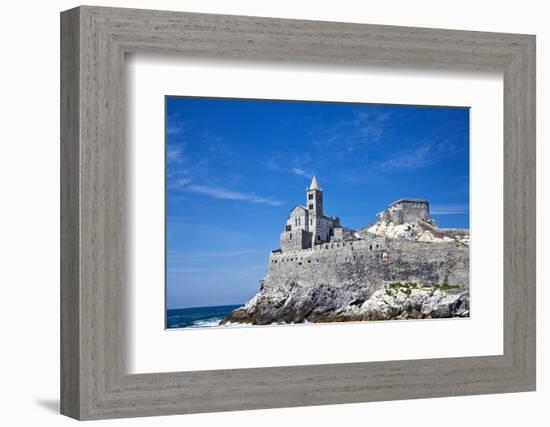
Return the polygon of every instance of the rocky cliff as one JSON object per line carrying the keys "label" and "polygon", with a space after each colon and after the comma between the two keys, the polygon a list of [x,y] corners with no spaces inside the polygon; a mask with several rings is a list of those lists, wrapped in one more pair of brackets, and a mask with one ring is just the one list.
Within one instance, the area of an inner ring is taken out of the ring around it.
{"label": "rocky cliff", "polygon": [[265,325],[274,323],[335,322],[373,320],[394,320],[436,318],[469,317],[469,297],[467,289],[446,285],[422,285],[410,282],[406,283],[394,282],[377,289],[356,284],[345,286],[338,286],[326,284],[316,284],[312,286],[303,286],[296,282],[291,281],[283,283],[275,283],[268,287],[264,287],[255,297],[244,306],[233,311],[222,323],[245,323],[259,325]]}
{"label": "rocky cliff", "polygon": [[244,306],[233,311],[222,323],[247,323],[254,324],[320,322],[458,317],[469,317],[469,231],[461,229],[438,229],[430,218],[408,218],[407,222],[389,221],[386,217],[379,218],[375,223],[355,232],[346,241],[332,241],[309,249],[292,251],[272,251],[268,276],[260,281],[260,289],[257,295]]}

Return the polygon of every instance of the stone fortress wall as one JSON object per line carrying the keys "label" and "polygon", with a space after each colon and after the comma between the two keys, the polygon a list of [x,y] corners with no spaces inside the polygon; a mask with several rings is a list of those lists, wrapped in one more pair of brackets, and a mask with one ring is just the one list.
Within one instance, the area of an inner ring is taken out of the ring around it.
{"label": "stone fortress wall", "polygon": [[447,284],[469,287],[469,247],[455,242],[422,242],[403,240],[393,240],[382,237],[372,237],[370,238],[317,245],[309,249],[285,251],[273,251],[270,256],[268,280],[274,282],[295,281],[304,286],[323,283],[327,284],[342,285],[349,283],[363,283],[368,286],[388,282],[406,281],[427,284]]}

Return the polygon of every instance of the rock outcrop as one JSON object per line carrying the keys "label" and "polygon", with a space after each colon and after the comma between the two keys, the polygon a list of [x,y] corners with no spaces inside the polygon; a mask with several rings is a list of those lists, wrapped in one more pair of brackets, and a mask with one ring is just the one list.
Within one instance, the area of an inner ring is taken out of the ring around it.
{"label": "rock outcrop", "polygon": [[361,230],[357,233],[360,236],[369,235],[382,236],[391,239],[397,239],[421,242],[455,242],[469,246],[469,234],[468,230],[460,229],[441,229],[436,227],[432,221],[427,221],[420,219],[412,221],[405,223],[398,223],[382,221],[378,221],[366,228]]}
{"label": "rock outcrop", "polygon": [[250,301],[244,306],[235,310],[221,322],[224,323],[244,323],[256,325],[265,325],[275,323],[300,323],[309,322],[318,323],[329,322],[393,320],[462,317],[469,317],[469,294],[467,289],[445,285],[432,285],[424,286],[414,283],[403,284],[399,283],[388,284],[377,290],[371,287],[319,285],[304,287],[293,281],[266,287]]}

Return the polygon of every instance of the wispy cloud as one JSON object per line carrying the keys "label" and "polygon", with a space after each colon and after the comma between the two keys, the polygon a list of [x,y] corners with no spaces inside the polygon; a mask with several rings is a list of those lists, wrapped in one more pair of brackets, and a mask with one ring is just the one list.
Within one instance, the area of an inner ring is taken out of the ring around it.
{"label": "wispy cloud", "polygon": [[413,149],[402,151],[392,155],[380,163],[379,167],[382,171],[389,172],[397,170],[406,171],[410,171],[427,166],[434,161],[434,157],[431,156],[432,148],[430,145],[422,145]]}
{"label": "wispy cloud", "polygon": [[358,110],[351,117],[337,121],[329,126],[323,126],[321,130],[323,136],[317,140],[316,145],[322,148],[332,147],[338,150],[341,155],[352,152],[369,144],[376,143],[380,141],[387,127],[391,118],[391,114],[386,111],[364,111]]}
{"label": "wispy cloud", "polygon": [[451,204],[447,205],[443,204],[431,204],[430,207],[430,214],[435,215],[448,215],[469,214],[469,206],[462,204]]}
{"label": "wispy cloud", "polygon": [[183,119],[180,113],[172,113],[167,117],[166,134],[169,136],[177,136],[182,135],[186,133],[192,129],[190,123]]}
{"label": "wispy cloud", "polygon": [[180,189],[184,188],[189,185],[192,181],[190,178],[182,177],[178,178],[176,178],[171,180],[168,184],[168,187],[172,189]]}
{"label": "wispy cloud", "polygon": [[264,204],[274,206],[280,206],[286,203],[285,202],[269,197],[260,196],[253,193],[249,193],[229,190],[221,187],[213,187],[202,185],[198,185],[193,184],[184,188],[189,191],[195,193],[207,195],[219,199],[241,201],[257,204]]}
{"label": "wispy cloud", "polygon": [[184,154],[185,146],[184,142],[174,146],[168,146],[166,150],[166,158],[167,162],[181,164],[184,160]]}
{"label": "wispy cloud", "polygon": [[227,200],[240,201],[255,204],[263,204],[273,206],[280,206],[285,204],[285,202],[272,197],[261,196],[254,193],[251,193],[228,189],[223,187],[192,183],[191,179],[187,178],[182,178],[173,182],[170,187],[173,189],[177,189],[197,194],[200,194],[223,200]]}
{"label": "wispy cloud", "polygon": [[368,111],[359,107],[345,117],[335,120],[318,120],[316,126],[308,133],[309,146],[298,154],[294,151],[280,152],[273,152],[264,164],[268,170],[310,179],[315,175],[322,175],[323,182],[334,181],[357,184],[365,180],[365,173],[362,172],[360,177],[356,173],[350,174],[347,169],[349,165],[357,160],[359,151],[363,150],[361,157],[365,154],[364,149],[369,150],[381,140],[390,123],[392,117],[390,112],[383,108],[373,108],[369,106]]}
{"label": "wispy cloud", "polygon": [[218,252],[194,253],[174,253],[168,254],[168,257],[174,259],[204,259],[219,258],[238,257],[244,255],[248,255],[258,253],[265,253],[265,250],[253,249],[244,249],[242,250],[238,250]]}
{"label": "wispy cloud", "polygon": [[287,173],[298,176],[311,178],[315,174],[312,169],[308,165],[310,158],[306,153],[301,156],[288,159],[284,156],[280,154],[276,154],[270,157],[264,164],[266,168],[272,171],[283,173]]}
{"label": "wispy cloud", "polygon": [[273,206],[279,206],[286,203],[275,198],[236,190],[227,187],[237,186],[242,180],[242,175],[235,173],[228,173],[224,175],[222,184],[220,177],[213,174],[209,163],[221,157],[225,159],[234,155],[225,149],[220,137],[212,137],[206,130],[201,136],[202,142],[210,147],[212,153],[209,159],[203,158],[192,158],[187,155],[185,142],[168,145],[166,153],[166,157],[169,168],[168,177],[168,188],[172,190],[178,190],[190,193],[200,194],[219,199],[239,201],[255,204],[261,204]]}
{"label": "wispy cloud", "polygon": [[166,131],[167,135],[172,135],[170,136],[184,134],[189,128],[186,124],[182,123],[172,123],[166,127]]}
{"label": "wispy cloud", "polygon": [[417,143],[411,148],[394,153],[378,164],[378,168],[383,172],[402,171],[411,171],[423,168],[436,163],[442,159],[451,157],[465,150],[468,146],[459,139],[467,137],[467,133],[459,129],[449,133],[446,129],[439,129],[429,137]]}
{"label": "wispy cloud", "polygon": [[303,169],[299,167],[294,167],[289,170],[294,174],[300,176],[311,176],[314,175],[310,172],[308,172]]}
{"label": "wispy cloud", "polygon": [[241,268],[218,268],[210,266],[204,267],[173,267],[168,269],[168,274],[173,276],[174,284],[177,284],[178,276],[185,275],[191,275],[198,274],[203,277],[197,278],[193,278],[193,284],[202,283],[212,283],[219,285],[220,281],[220,277],[212,277],[210,273],[220,273],[226,275],[230,275],[234,278],[253,278],[256,282],[258,275],[258,271],[264,271],[266,268],[264,264],[255,264],[253,265],[246,265]]}
{"label": "wispy cloud", "polygon": [[187,217],[179,216],[168,216],[167,219],[170,222],[187,222],[191,220]]}

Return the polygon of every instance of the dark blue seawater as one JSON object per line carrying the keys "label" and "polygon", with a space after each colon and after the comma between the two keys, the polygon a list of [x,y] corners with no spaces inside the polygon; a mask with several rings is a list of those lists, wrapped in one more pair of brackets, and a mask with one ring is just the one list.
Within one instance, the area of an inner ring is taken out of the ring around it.
{"label": "dark blue seawater", "polygon": [[237,308],[242,306],[243,304],[232,305],[205,307],[170,309],[167,310],[167,328],[187,328],[210,327],[218,326],[219,322],[227,315]]}

